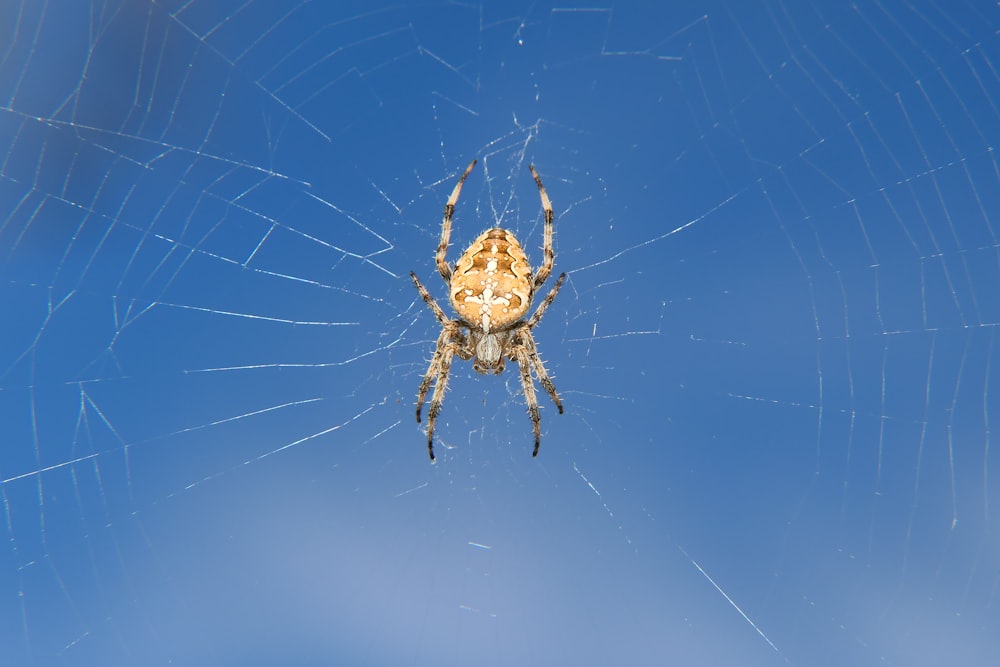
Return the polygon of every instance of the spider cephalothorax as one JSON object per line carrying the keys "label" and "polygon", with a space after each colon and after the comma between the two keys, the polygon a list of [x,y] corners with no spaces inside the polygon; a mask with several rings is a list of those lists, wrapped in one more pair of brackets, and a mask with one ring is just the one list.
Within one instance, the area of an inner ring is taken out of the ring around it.
{"label": "spider cephalothorax", "polygon": [[555,388],[541,361],[531,332],[555,297],[566,277],[564,272],[530,318],[524,319],[531,306],[534,293],[549,277],[554,263],[553,238],[553,208],[534,166],[529,168],[538,188],[544,212],[543,263],[536,273],[532,271],[522,247],[511,232],[498,228],[487,230],[475,240],[452,267],[446,262],[453,212],[465,180],[476,163],[474,159],[458,181],[446,205],[436,260],[438,271],[448,285],[449,300],[459,319],[448,318],[414,273],[410,275],[420,294],[442,326],[433,357],[419,388],[416,412],[417,422],[421,420],[421,410],[431,383],[435,384],[428,417],[428,447],[430,458],[434,461],[433,436],[436,419],[441,408],[453,356],[466,360],[472,359],[474,369],[480,373],[502,373],[506,358],[517,362],[535,436],[533,456],[537,455],[540,442],[540,415],[532,377],[532,370],[561,413],[563,408]]}

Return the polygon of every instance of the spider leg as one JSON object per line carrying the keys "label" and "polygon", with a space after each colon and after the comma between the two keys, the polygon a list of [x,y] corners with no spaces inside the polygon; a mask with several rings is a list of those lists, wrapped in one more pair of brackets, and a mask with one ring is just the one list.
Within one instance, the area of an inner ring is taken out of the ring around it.
{"label": "spider leg", "polygon": [[553,226],[554,214],[551,202],[539,176],[533,165],[529,165],[529,169],[537,185],[544,213],[543,248],[543,262],[534,277],[534,287],[538,288],[546,281],[550,274],[554,265],[553,232]]}
{"label": "spider leg", "polygon": [[523,391],[526,399],[529,415],[533,423],[534,439],[534,447],[532,457],[537,456],[539,450],[541,433],[540,428],[540,412],[530,370],[532,366],[528,351],[522,343],[513,342],[511,352],[513,359],[518,363]]}
{"label": "spider leg", "polygon": [[411,271],[411,278],[421,296],[442,326],[431,361],[418,389],[416,412],[416,420],[420,424],[422,408],[432,381],[435,385],[428,414],[428,448],[430,459],[435,460],[433,449],[433,435],[437,416],[440,411],[446,389],[452,357],[456,354],[464,361],[473,358],[473,353],[469,346],[469,339],[463,332],[464,324],[459,320],[449,319],[415,274]]}
{"label": "spider leg", "polygon": [[556,283],[540,304],[532,316],[527,320],[526,324],[529,329],[533,328],[540,320],[546,310],[554,300],[566,277],[565,271],[559,277]]}
{"label": "spider leg", "polygon": [[452,219],[457,201],[465,180],[477,162],[474,158],[459,179],[446,203],[443,220],[441,236],[435,257],[438,270],[445,282],[450,283],[452,271],[446,260],[446,254],[450,238]]}
{"label": "spider leg", "polygon": [[[427,442],[429,454],[431,461],[435,460],[433,448],[433,436],[437,417],[440,412],[449,376],[451,362],[455,349],[454,344],[448,343],[438,348],[440,352],[437,377],[428,414]],[[446,332],[441,334],[444,336]]]}
{"label": "spider leg", "polygon": [[445,326],[452,321],[447,317],[434,298],[422,284],[414,272],[410,271],[410,276],[420,295],[428,306],[432,311],[439,322]]}
{"label": "spider leg", "polygon": [[473,355],[468,349],[468,339],[461,331],[459,323],[452,321],[447,321],[439,336],[435,348],[435,352],[419,387],[418,392],[416,412],[416,421],[420,424],[422,408],[429,388],[439,369],[442,355],[445,349],[449,348],[463,360],[469,360]]}
{"label": "spider leg", "polygon": [[526,327],[520,334],[522,344],[525,349],[532,368],[538,380],[553,401],[557,407],[559,414],[564,414],[563,406],[553,382],[546,371],[538,353],[534,339],[529,328]]}
{"label": "spider leg", "polygon": [[420,424],[422,408],[426,398],[427,393],[433,380],[439,372],[441,357],[447,344],[448,333],[447,329],[443,329],[438,339],[431,361],[418,389],[418,393],[416,411],[416,421]]}

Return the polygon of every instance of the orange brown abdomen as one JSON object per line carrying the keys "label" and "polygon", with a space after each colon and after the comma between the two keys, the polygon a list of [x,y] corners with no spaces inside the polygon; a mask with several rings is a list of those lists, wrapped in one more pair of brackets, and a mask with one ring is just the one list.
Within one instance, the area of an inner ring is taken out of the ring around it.
{"label": "orange brown abdomen", "polygon": [[494,228],[485,232],[476,239],[458,260],[451,279],[449,295],[452,306],[461,318],[486,333],[501,329],[523,318],[530,306],[532,294],[531,270],[524,251],[512,233],[500,228]]}

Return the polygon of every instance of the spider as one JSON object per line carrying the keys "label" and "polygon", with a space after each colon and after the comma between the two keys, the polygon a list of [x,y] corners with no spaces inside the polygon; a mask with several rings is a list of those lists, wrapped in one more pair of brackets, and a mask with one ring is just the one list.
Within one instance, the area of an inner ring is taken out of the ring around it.
{"label": "spider", "polygon": [[421,422],[421,411],[431,384],[435,385],[428,412],[427,445],[431,461],[435,460],[433,440],[436,419],[441,409],[453,356],[473,361],[473,368],[480,374],[500,374],[505,368],[505,357],[519,364],[521,382],[534,432],[533,456],[537,456],[540,443],[540,412],[531,374],[532,370],[562,415],[563,407],[555,387],[539,357],[532,331],[555,298],[566,277],[563,272],[532,315],[526,319],[535,291],[545,283],[553,268],[553,207],[539,176],[531,164],[529,169],[537,185],[544,212],[543,263],[536,273],[532,271],[521,245],[510,231],[499,228],[488,229],[475,240],[452,267],[446,260],[453,214],[463,185],[477,161],[473,160],[459,179],[445,206],[441,235],[435,258],[438,271],[448,286],[449,301],[459,318],[450,319],[412,271],[410,275],[419,293],[442,326],[430,364],[419,386],[416,411],[417,422]]}

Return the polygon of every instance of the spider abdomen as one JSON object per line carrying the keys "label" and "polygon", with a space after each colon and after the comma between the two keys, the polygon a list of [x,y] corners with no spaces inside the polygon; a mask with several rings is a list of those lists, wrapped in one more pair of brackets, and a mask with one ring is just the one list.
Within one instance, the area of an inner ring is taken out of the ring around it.
{"label": "spider abdomen", "polygon": [[481,329],[485,333],[502,328],[523,318],[531,306],[532,286],[532,273],[525,254],[520,244],[511,232],[497,227],[485,232],[476,239],[459,259],[451,278],[449,295],[452,306],[461,318]]}

